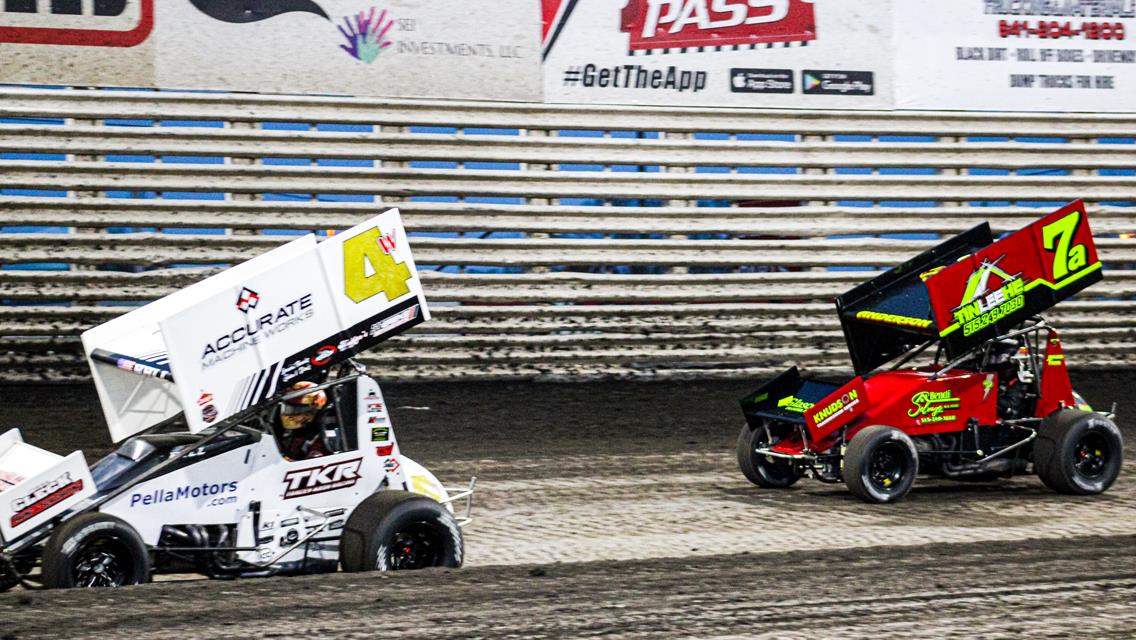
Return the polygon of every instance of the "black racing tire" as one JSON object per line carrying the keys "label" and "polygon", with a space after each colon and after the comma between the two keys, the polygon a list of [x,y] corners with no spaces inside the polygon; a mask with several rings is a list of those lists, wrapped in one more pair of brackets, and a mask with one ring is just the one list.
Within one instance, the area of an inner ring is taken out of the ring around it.
{"label": "black racing tire", "polygon": [[340,546],[340,563],[344,572],[406,570],[432,567],[461,567],[463,559],[463,543],[460,529],[450,511],[435,500],[403,491],[387,490],[371,495],[358,505],[349,517],[341,535]]}
{"label": "black racing tire", "polygon": [[800,477],[792,461],[756,454],[755,449],[769,445],[766,429],[762,427],[754,429],[747,424],[742,427],[736,443],[736,451],[739,468],[747,479],[754,484],[764,488],[787,488],[793,485]]}
{"label": "black racing tire", "polygon": [[1116,425],[1101,414],[1073,409],[1064,409],[1045,418],[1038,432],[1033,451],[1035,472],[1046,486],[1059,493],[1073,495],[1095,495],[1107,490],[1115,481],[1121,469],[1123,460],[1123,438]]}
{"label": "black racing tire", "polygon": [[45,545],[42,557],[42,583],[47,588],[115,587],[140,584],[150,581],[150,554],[136,531],[124,521],[111,515],[90,511],[67,521],[52,533]]}
{"label": "black racing tire", "polygon": [[842,478],[851,493],[869,503],[892,503],[900,500],[911,490],[918,472],[918,453],[912,439],[899,429],[882,425],[868,427],[856,433],[848,445],[844,454]]}

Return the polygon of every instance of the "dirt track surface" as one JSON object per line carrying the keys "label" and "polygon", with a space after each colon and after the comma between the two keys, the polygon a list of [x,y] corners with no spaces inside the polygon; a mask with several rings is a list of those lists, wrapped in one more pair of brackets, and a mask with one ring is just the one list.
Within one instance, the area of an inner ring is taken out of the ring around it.
{"label": "dirt track surface", "polygon": [[[82,637],[105,634],[153,638],[280,636],[538,637],[599,636],[749,637],[1024,636],[1131,637],[1136,624],[1136,466],[1130,462],[1109,494],[1092,498],[1057,497],[1030,475],[993,485],[921,481],[905,502],[887,507],[863,505],[840,487],[804,480],[788,491],[764,491],[744,481],[731,453],[741,417],[735,401],[752,383],[684,383],[383,385],[403,450],[453,485],[479,475],[473,523],[466,531],[466,569],[394,575],[339,575],[218,582],[163,583],[113,592],[16,592],[0,595],[0,637]],[[110,448],[92,390],[72,387],[0,387],[0,427],[23,426],[27,441],[61,452],[83,447],[91,462]],[[1079,391],[1101,407],[1117,399],[1126,440],[1136,441],[1136,426],[1124,410],[1135,376],[1129,371],[1075,376]]]}

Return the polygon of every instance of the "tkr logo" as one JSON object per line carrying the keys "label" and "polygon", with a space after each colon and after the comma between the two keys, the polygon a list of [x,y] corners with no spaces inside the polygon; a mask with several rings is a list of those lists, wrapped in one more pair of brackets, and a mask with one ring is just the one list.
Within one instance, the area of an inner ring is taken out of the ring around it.
{"label": "tkr logo", "polygon": [[236,304],[237,309],[243,313],[247,314],[251,310],[257,307],[260,297],[258,293],[244,286],[238,296]]}
{"label": "tkr logo", "polygon": [[288,499],[305,496],[354,486],[360,477],[359,472],[362,461],[361,457],[351,460],[341,461],[310,468],[288,472],[284,477],[285,489],[284,499]]}

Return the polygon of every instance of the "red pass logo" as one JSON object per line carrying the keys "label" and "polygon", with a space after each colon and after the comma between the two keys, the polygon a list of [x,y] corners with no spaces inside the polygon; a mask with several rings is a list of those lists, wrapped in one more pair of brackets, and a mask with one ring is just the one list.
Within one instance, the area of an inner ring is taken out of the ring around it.
{"label": "red pass logo", "polygon": [[629,35],[629,51],[675,48],[741,46],[781,42],[800,42],[816,40],[816,26],[813,3],[808,0],[630,0],[622,10],[621,30]]}

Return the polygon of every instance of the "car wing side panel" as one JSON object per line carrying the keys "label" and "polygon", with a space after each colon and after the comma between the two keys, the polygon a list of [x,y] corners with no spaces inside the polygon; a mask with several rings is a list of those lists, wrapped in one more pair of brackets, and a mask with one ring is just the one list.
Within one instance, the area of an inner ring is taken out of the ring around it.
{"label": "car wing side panel", "polygon": [[761,426],[764,420],[769,419],[805,425],[805,413],[839,386],[834,384],[801,378],[796,367],[792,367],[740,400],[741,407],[749,425],[754,428]]}
{"label": "car wing side panel", "polygon": [[1102,266],[1096,250],[1083,202],[1076,201],[1018,231],[931,275],[927,282],[936,329],[951,357],[961,354],[991,338],[1009,331],[1022,322],[1102,279]]}
{"label": "car wing side panel", "polygon": [[933,318],[931,298],[925,283],[930,276],[961,257],[993,242],[989,224],[984,223],[953,237],[839,296],[835,301],[855,372],[862,375],[938,337]]}

